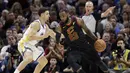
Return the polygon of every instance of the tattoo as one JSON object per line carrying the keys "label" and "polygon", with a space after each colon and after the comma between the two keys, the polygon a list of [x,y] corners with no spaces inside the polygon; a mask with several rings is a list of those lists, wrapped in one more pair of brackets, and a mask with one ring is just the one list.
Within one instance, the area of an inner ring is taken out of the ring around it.
{"label": "tattoo", "polygon": [[85,31],[89,37],[91,37],[95,42],[97,39],[97,38],[88,28],[85,24],[83,20],[81,19],[80,18],[79,22],[81,26]]}

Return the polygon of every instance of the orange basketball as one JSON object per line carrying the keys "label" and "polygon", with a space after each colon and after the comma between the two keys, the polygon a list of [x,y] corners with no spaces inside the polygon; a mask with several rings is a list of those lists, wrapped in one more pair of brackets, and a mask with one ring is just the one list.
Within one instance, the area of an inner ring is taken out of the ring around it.
{"label": "orange basketball", "polygon": [[94,46],[97,52],[103,52],[105,50],[106,46],[106,44],[104,40],[100,39],[98,39],[94,44]]}

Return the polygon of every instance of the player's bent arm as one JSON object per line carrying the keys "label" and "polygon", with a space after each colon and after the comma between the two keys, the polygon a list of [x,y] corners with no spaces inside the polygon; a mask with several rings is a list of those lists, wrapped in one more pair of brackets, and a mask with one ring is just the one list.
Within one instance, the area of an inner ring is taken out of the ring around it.
{"label": "player's bent arm", "polygon": [[24,40],[26,42],[32,40],[34,38],[32,37],[35,33],[36,35],[36,33],[40,28],[40,26],[38,22],[34,22],[33,23],[32,22],[26,31],[25,30],[26,35],[25,33],[23,37],[21,40]]}
{"label": "player's bent arm", "polygon": [[64,38],[64,35],[59,32],[55,32],[47,26],[47,28],[49,32],[49,36],[50,36],[58,42],[63,38]]}
{"label": "player's bent arm", "polygon": [[[35,35],[37,31],[38,33],[38,31],[40,28],[40,26],[38,22],[36,25],[32,26],[32,28],[33,32],[32,32],[28,32],[32,34],[33,33],[33,35],[30,35],[29,41],[30,40],[41,40],[48,37],[47,35],[46,35],[39,36]],[[34,30],[33,31],[33,29],[34,29]],[[35,34],[34,33],[35,31]]]}
{"label": "player's bent arm", "polygon": [[22,47],[20,48],[24,48],[23,44],[26,42],[30,41],[30,39],[31,41],[33,37],[32,37],[35,33],[36,35],[36,33],[39,29],[40,27],[38,22],[32,22],[29,26],[27,30],[25,32],[23,37],[19,42],[18,44],[20,44],[18,45]]}
{"label": "player's bent arm", "polygon": [[81,18],[77,18],[77,21],[80,26],[84,29],[88,36],[89,36],[94,40],[95,40],[96,42],[97,38],[88,28],[85,24],[83,20]]}

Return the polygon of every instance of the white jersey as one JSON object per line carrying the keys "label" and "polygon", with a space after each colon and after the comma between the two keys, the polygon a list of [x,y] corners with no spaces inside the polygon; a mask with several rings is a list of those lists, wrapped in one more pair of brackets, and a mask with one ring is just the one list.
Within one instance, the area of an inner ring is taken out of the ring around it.
{"label": "white jersey", "polygon": [[[46,30],[47,27],[46,26],[48,25],[44,24],[44,26],[42,25],[39,19],[34,21],[35,22],[39,22],[40,26],[40,27],[39,31],[34,35],[39,36],[41,36],[45,34]],[[25,46],[27,44],[35,46],[39,41],[40,40],[32,40],[27,42],[26,41]],[[24,34],[23,37],[23,39],[25,35],[26,36],[30,28],[31,27],[29,27]]]}
{"label": "white jersey", "polygon": [[84,21],[84,22],[88,28],[89,28],[91,32],[95,32],[96,25],[96,21],[93,15],[91,15],[85,16],[87,15],[83,16],[82,18]]}

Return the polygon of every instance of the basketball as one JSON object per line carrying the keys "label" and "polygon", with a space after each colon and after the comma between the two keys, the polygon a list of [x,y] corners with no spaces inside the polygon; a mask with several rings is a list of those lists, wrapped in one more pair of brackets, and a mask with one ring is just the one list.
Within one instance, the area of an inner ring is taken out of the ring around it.
{"label": "basketball", "polygon": [[106,46],[106,44],[104,40],[100,39],[98,39],[94,44],[94,46],[97,52],[103,52],[105,50]]}

